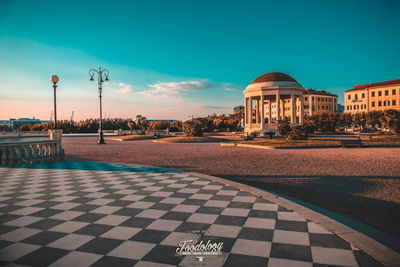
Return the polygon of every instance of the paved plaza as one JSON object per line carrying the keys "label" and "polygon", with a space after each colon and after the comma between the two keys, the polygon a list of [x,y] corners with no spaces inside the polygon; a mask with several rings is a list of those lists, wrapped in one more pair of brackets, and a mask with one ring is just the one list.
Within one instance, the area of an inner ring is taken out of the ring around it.
{"label": "paved plaza", "polygon": [[[192,173],[163,168],[117,163],[78,161],[65,161],[53,163],[43,163],[26,167],[0,168],[0,265],[41,266],[231,266],[318,266],[323,264],[345,266],[377,266],[377,262],[339,237],[296,213],[271,202],[234,187],[207,179]],[[199,257],[192,255],[176,255],[178,244],[186,240],[193,240],[193,244],[209,241],[223,244],[220,255]]]}

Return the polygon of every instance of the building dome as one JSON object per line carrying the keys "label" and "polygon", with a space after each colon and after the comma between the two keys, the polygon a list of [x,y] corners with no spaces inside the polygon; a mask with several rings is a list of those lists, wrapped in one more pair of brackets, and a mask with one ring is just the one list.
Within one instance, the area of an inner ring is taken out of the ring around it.
{"label": "building dome", "polygon": [[260,76],[254,80],[251,84],[267,82],[297,82],[295,79],[288,75],[280,72],[269,72],[271,73],[266,73]]}

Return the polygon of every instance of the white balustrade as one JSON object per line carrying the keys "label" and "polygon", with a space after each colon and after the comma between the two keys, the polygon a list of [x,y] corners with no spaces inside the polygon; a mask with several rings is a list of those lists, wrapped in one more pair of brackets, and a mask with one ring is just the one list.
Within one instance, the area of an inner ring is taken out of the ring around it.
{"label": "white balustrade", "polygon": [[10,166],[22,164],[32,164],[40,162],[49,162],[58,160],[62,160],[64,157],[64,150],[62,149],[61,142],[62,130],[50,130],[50,140],[26,141],[19,141],[3,143],[0,143],[0,164],[3,166]]}

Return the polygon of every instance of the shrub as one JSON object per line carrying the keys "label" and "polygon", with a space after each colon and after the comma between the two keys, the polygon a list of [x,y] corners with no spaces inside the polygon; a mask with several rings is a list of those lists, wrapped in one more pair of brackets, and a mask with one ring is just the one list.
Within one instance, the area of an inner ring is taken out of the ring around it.
{"label": "shrub", "polygon": [[203,136],[203,126],[201,122],[197,119],[194,119],[186,121],[183,124],[183,130],[186,135],[191,136]]}
{"label": "shrub", "polygon": [[291,131],[291,127],[288,121],[286,119],[284,120],[279,120],[275,123],[277,123],[277,131],[279,135],[284,136],[288,136]]}
{"label": "shrub", "polygon": [[288,140],[306,140],[308,137],[309,133],[307,130],[307,126],[303,125],[298,125],[293,127],[287,137]]}
{"label": "shrub", "polygon": [[18,129],[20,131],[30,131],[30,128],[32,124],[25,124],[21,125]]}
{"label": "shrub", "polygon": [[34,125],[30,125],[30,131],[42,131],[44,128],[42,124],[32,124]]}
{"label": "shrub", "polygon": [[8,125],[4,124],[5,125],[0,125],[0,131],[12,131],[12,130]]}

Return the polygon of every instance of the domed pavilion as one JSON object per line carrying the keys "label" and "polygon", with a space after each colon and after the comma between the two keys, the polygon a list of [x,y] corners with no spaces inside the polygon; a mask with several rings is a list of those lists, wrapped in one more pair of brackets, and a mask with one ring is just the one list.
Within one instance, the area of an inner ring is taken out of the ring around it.
{"label": "domed pavilion", "polygon": [[267,132],[275,131],[276,128],[275,121],[285,119],[289,119],[292,125],[298,124],[302,124],[304,120],[304,102],[303,95],[305,90],[300,83],[290,76],[286,74],[278,72],[272,72],[261,75],[257,78],[243,91],[245,99],[245,133],[249,134],[254,133],[259,134],[262,136]]}

